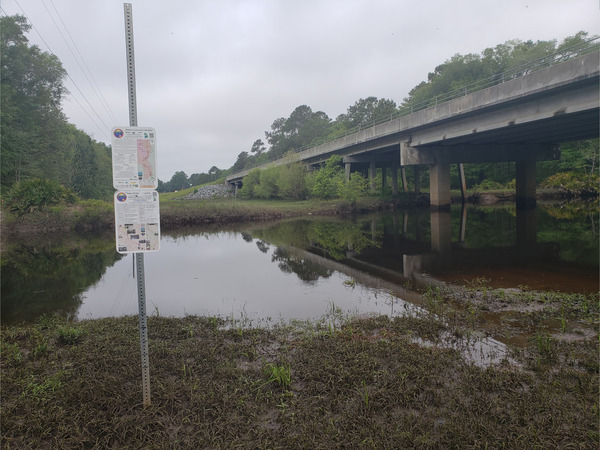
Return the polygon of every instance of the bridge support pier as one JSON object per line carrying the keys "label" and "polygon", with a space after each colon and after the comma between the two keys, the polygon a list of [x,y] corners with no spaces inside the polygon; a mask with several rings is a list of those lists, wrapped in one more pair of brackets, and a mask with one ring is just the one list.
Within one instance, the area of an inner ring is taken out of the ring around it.
{"label": "bridge support pier", "polygon": [[516,171],[516,205],[518,209],[524,209],[536,207],[536,161],[517,161],[515,165]]}
{"label": "bridge support pier", "polygon": [[392,165],[391,175],[392,177],[392,191],[393,195],[397,195],[398,193],[398,162],[393,160]]}
{"label": "bridge support pier", "polygon": [[434,164],[430,165],[430,204],[433,209],[449,209],[451,204],[450,187],[450,164],[444,164]]}
{"label": "bridge support pier", "polygon": [[372,192],[374,192],[376,188],[375,184],[376,168],[376,164],[374,161],[369,163],[369,170],[370,188]]}
{"label": "bridge support pier", "polygon": [[441,211],[431,211],[431,246],[432,250],[440,254],[446,253],[451,250],[451,215],[449,211]]}
{"label": "bridge support pier", "polygon": [[413,170],[414,178],[414,192],[419,193],[420,193],[420,167],[418,166],[414,166]]}

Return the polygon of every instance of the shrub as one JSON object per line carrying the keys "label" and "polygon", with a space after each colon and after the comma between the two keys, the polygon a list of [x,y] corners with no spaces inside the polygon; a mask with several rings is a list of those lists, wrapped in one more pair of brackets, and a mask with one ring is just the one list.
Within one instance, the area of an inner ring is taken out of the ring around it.
{"label": "shrub", "polygon": [[250,170],[247,176],[243,178],[243,185],[239,192],[240,197],[246,199],[252,199],[254,196],[254,191],[255,187],[259,184],[260,178],[261,170],[257,168]]}
{"label": "shrub", "polygon": [[325,163],[314,175],[314,183],[312,186],[312,195],[318,198],[325,199],[329,199],[337,197],[338,193],[339,180],[343,180],[342,157],[337,155],[332,155]]}
{"label": "shrub", "polygon": [[76,195],[72,192],[64,187],[56,181],[47,179],[32,179],[16,183],[11,189],[7,203],[10,210],[19,215],[23,215],[30,212],[43,209],[47,206],[69,203],[75,203],[77,199]]}
{"label": "shrub", "polygon": [[500,190],[504,189],[504,186],[500,183],[495,181],[489,180],[485,180],[480,183],[479,184],[474,186],[473,188],[477,190]]}
{"label": "shrub", "polygon": [[306,184],[306,177],[307,169],[304,163],[298,162],[294,162],[281,167],[280,166],[279,175],[277,181],[277,185],[280,197],[287,200],[302,200],[306,198],[308,192]]}
{"label": "shrub", "polygon": [[349,180],[345,181],[339,179],[337,191],[340,198],[345,201],[354,206],[359,197],[367,195],[368,191],[368,180],[364,176],[359,173],[352,173]]}
{"label": "shrub", "polygon": [[543,187],[557,189],[560,191],[571,195],[582,196],[598,195],[600,178],[597,174],[589,174],[573,172],[560,172],[549,177],[540,185]]}
{"label": "shrub", "polygon": [[279,167],[272,167],[264,170],[260,172],[259,184],[254,187],[254,197],[265,199],[276,198],[278,195],[278,191],[277,182],[279,174]]}

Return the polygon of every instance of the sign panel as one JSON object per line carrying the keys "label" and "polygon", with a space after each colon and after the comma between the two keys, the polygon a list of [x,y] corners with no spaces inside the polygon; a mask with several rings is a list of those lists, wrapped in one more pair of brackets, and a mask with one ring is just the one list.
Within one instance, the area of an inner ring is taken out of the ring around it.
{"label": "sign panel", "polygon": [[158,188],[158,179],[156,171],[156,134],[154,128],[130,127],[114,127],[111,134],[112,152],[113,184],[115,189],[145,188],[154,189]]}
{"label": "sign panel", "polygon": [[140,190],[123,190],[115,192],[114,197],[116,243],[117,253],[133,253],[158,251],[160,246],[160,224],[159,195],[157,191],[146,189]]}

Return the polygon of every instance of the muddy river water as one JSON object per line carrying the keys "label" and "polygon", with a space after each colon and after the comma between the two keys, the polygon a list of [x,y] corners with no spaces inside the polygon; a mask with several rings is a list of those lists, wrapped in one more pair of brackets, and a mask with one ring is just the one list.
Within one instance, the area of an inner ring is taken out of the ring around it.
{"label": "muddy river water", "polygon": [[[575,293],[598,293],[598,206],[577,203],[558,206],[540,205],[534,210],[520,213],[512,204],[489,207],[453,207],[450,213],[431,213],[429,209],[392,211],[347,219],[315,217],[215,229],[197,228],[162,233],[161,251],[145,255],[148,313],[167,316],[212,315],[242,319],[254,323],[295,319],[318,319],[334,313],[355,314],[381,313],[395,315],[420,307],[416,290],[430,283],[483,284],[492,288],[525,288]],[[118,255],[114,249],[114,234],[76,235],[53,239],[4,242],[2,258],[2,324],[35,321],[40,315],[56,313],[80,319],[137,314],[137,295],[132,255]]]}

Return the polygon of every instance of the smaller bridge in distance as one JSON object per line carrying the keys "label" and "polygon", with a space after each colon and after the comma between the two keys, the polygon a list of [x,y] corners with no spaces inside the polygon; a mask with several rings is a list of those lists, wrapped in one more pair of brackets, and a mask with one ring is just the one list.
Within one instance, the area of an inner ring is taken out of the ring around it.
{"label": "smaller bridge in distance", "polygon": [[[387,168],[391,168],[392,186],[394,193],[398,193],[398,172],[401,171],[403,184],[406,190],[405,168],[412,165],[417,175],[420,166],[430,166],[430,202],[432,207],[445,209],[450,206],[450,165],[457,163],[462,170],[462,163],[516,162],[516,190],[518,206],[535,205],[535,161],[560,159],[559,143],[598,137],[600,118],[599,90],[600,52],[595,51],[534,72],[356,132],[343,137],[296,153],[296,159],[314,167],[320,165],[333,155],[342,155],[348,177],[353,170],[368,170],[372,185],[377,167],[381,167],[385,184]],[[239,186],[250,169],[227,176],[227,182]],[[289,157],[257,167],[261,169],[288,163]]]}

